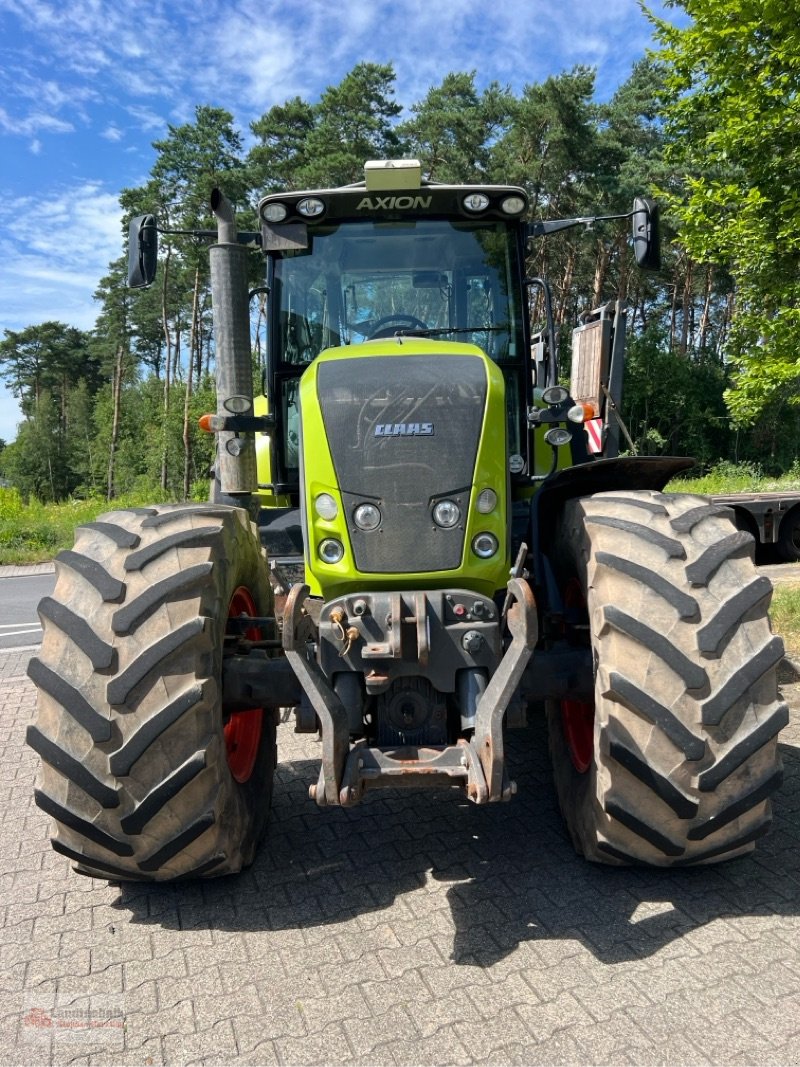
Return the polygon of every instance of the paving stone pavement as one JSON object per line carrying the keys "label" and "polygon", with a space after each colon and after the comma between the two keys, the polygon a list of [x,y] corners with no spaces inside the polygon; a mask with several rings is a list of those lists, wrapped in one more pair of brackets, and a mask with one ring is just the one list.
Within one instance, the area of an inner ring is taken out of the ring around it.
{"label": "paving stone pavement", "polygon": [[24,745],[24,731],[34,712],[34,690],[23,674],[29,651],[0,657],[0,992],[0,1065],[69,1064],[800,1064],[800,676],[788,666],[782,675],[793,718],[781,739],[786,778],[775,802],[775,827],[753,856],[717,867],[670,872],[592,867],[575,856],[557,818],[541,723],[511,736],[510,756],[520,792],[510,804],[477,809],[456,793],[375,795],[353,811],[320,811],[306,796],[315,777],[319,747],[313,737],[294,735],[288,723],[279,728],[279,768],[270,833],[253,867],[238,877],[172,886],[113,885],[80,877],[48,844],[48,820],[32,803],[37,756]]}

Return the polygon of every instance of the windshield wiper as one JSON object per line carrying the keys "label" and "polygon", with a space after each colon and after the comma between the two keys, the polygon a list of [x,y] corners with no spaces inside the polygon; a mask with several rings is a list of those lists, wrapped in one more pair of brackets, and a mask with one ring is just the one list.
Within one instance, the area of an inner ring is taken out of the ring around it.
{"label": "windshield wiper", "polygon": [[424,329],[418,328],[397,329],[393,336],[398,337],[434,337],[449,334],[458,334],[482,332],[508,332],[508,327],[500,326],[473,326],[469,327],[429,328]]}

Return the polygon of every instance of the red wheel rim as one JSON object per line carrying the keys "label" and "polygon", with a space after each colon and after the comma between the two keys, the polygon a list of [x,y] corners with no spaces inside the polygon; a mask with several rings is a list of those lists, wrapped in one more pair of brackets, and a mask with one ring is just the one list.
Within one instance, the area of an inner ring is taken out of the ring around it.
{"label": "red wheel rim", "polygon": [[[578,773],[586,773],[592,765],[594,754],[594,731],[595,709],[594,702],[569,699],[560,701],[563,730],[571,761]],[[580,585],[574,578],[566,588],[564,595],[564,605],[567,612],[586,614],[586,601]]]}
{"label": "red wheel rim", "polygon": [[[260,746],[264,713],[262,708],[233,713],[224,726],[224,738],[226,749],[227,762],[233,778],[240,784],[246,783],[252,775]],[[252,617],[258,614],[252,595],[246,587],[240,586],[235,591],[231,599],[228,618]],[[245,636],[250,640],[259,640],[261,636],[260,628],[254,625],[246,629]]]}
{"label": "red wheel rim", "polygon": [[594,703],[572,700],[562,700],[560,703],[563,728],[571,760],[578,773],[585,773],[591,766],[594,753]]}

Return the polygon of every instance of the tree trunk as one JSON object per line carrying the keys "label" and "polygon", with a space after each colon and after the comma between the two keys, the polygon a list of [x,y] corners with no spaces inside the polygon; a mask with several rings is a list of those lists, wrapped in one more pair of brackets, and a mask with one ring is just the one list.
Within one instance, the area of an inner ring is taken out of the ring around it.
{"label": "tree trunk", "polygon": [[708,339],[708,334],[710,326],[710,313],[714,271],[712,265],[708,265],[706,269],[706,273],[704,295],[704,303],[701,317],[699,333],[699,347],[702,352],[706,348]]}
{"label": "tree trunk", "polygon": [[115,467],[116,453],[118,444],[121,402],[121,388],[123,364],[123,347],[120,343],[117,347],[113,376],[112,395],[112,425],[107,476],[107,500],[111,501],[115,495]]}
{"label": "tree trunk", "polygon": [[199,340],[198,318],[199,298],[200,272],[199,265],[196,269],[189,343],[187,357],[187,375],[185,387],[183,430],[184,463],[183,480],[183,499],[188,501],[190,494],[191,452],[191,438],[189,424],[190,403],[192,392],[193,365],[196,347]]}
{"label": "tree trunk", "polygon": [[681,332],[679,348],[679,355],[687,356],[690,331],[692,304],[693,264],[691,260],[687,260],[683,289],[681,315]]}
{"label": "tree trunk", "polygon": [[591,311],[600,306],[601,301],[610,259],[610,250],[602,241],[598,241],[592,295]]}

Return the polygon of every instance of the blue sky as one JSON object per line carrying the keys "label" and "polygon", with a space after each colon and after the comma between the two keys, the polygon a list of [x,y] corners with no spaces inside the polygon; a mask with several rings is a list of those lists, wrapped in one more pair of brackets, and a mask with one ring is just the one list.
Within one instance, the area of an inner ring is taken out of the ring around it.
{"label": "blue sky", "polygon": [[[152,141],[165,136],[167,125],[190,121],[198,103],[227,108],[243,131],[268,108],[296,94],[312,101],[361,60],[393,64],[397,74],[397,100],[411,105],[450,71],[476,70],[479,87],[495,80],[516,90],[580,63],[597,68],[599,95],[609,96],[650,43],[650,27],[636,0],[331,0],[36,0],[0,0],[0,332],[54,319],[88,330],[98,314],[92,295],[110,260],[122,253],[118,198],[119,189],[144,182],[153,161]],[[15,400],[0,386],[0,439],[14,440],[19,413]],[[654,1],[647,6],[663,15],[663,4]]]}

